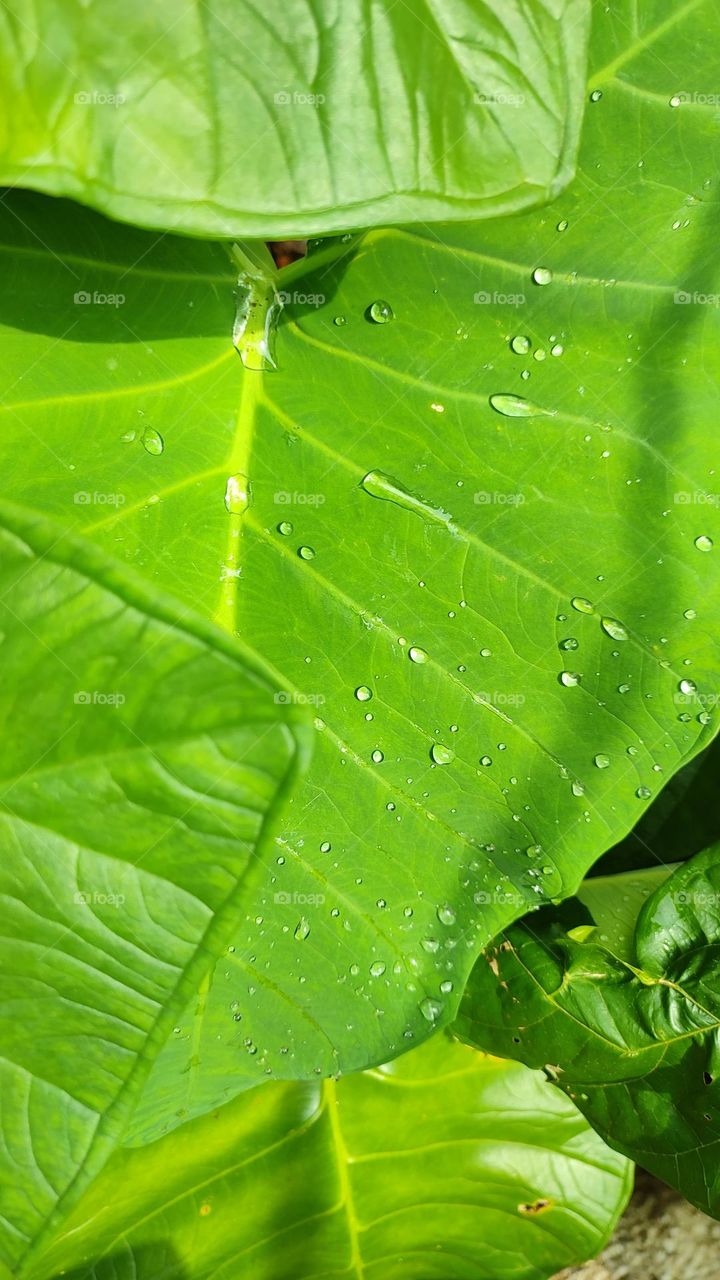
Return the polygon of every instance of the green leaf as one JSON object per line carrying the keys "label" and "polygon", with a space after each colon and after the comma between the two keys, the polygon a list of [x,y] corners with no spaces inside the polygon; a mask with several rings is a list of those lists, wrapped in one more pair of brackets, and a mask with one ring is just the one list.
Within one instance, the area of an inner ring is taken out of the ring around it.
{"label": "green leaf", "polygon": [[170,0],[127,0],[120,23],[113,0],[84,5],[57,4],[57,0],[9,0],[0,16],[1,85],[0,181],[76,198],[124,221],[207,236],[278,236],[318,234],[385,223],[464,219],[524,208],[556,194],[573,175],[581,119],[590,0],[446,0],[390,7],[329,0],[277,0],[261,9],[247,0],[218,0],[179,7]]}
{"label": "green leaf", "polygon": [[57,526],[4,502],[0,507],[0,630],[3,664],[0,753],[0,888],[3,916],[0,1088],[3,1096],[0,1209],[4,1225],[2,1257],[9,1266],[21,1262],[21,1275],[51,1229],[100,1169],[123,1132],[154,1057],[172,1030],[175,1017],[226,944],[277,824],[277,811],[293,780],[306,731],[292,725],[298,714],[275,703],[273,685],[262,670],[222,633],[137,581],[96,549],[65,537]]}
{"label": "green leaf", "polygon": [[[5,209],[1,232],[23,284],[4,293],[6,390],[1,464],[16,496],[81,529],[102,553],[124,556],[156,589],[169,590],[234,631],[271,663],[290,700],[309,705],[317,718],[314,763],[293,799],[230,957],[218,964],[210,988],[192,996],[136,1114],[138,1139],[227,1100],[249,1080],[337,1073],[387,1060],[450,1019],[479,949],[533,905],[574,893],[588,865],[630,829],[665,781],[711,739],[717,690],[718,506],[674,496],[705,496],[715,458],[719,312],[712,305],[674,303],[678,288],[713,293],[718,179],[709,173],[706,109],[668,104],[679,83],[720,83],[711,41],[699,73],[696,33],[716,30],[720,16],[707,4],[648,29],[633,53],[613,14],[598,8],[593,58],[604,96],[587,107],[582,173],[565,196],[543,212],[438,232],[386,231],[329,243],[281,277],[286,298],[276,337],[276,371],[246,371],[230,346],[232,303],[228,258],[221,249],[121,229],[73,207],[17,195]],[[579,685],[560,682],[563,670],[582,674]],[[72,304],[79,291],[100,300]]]}
{"label": "green leaf", "polygon": [[540,1280],[597,1252],[607,1240],[627,1200],[632,1182],[632,1166],[595,1136],[571,1103],[525,1067],[484,1056],[437,1035],[427,1045],[387,1066],[337,1081],[267,1085],[138,1152],[119,1150],[72,1216],[31,1280],[43,1280],[57,1269],[71,1280],[156,1280],[156,1276],[254,1280],[297,1280],[324,1275],[451,1280]]}
{"label": "green leaf", "polygon": [[[462,1038],[537,1066],[544,1064],[548,1075],[571,1097],[605,1140],[675,1187],[700,1208],[720,1218],[720,1180],[717,1157],[720,1134],[720,916],[720,846],[715,846],[678,867],[649,897],[639,913],[631,947],[626,946],[621,925],[618,947],[607,921],[582,942],[568,932],[585,911],[577,904],[565,903],[559,913],[545,912],[513,926],[477,965],[467,989],[457,1027]],[[625,876],[613,878],[616,902],[626,894]]]}

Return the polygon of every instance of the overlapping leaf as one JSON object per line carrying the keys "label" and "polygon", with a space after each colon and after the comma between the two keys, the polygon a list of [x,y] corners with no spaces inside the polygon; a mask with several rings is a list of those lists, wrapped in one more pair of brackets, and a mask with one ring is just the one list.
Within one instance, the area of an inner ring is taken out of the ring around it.
{"label": "overlapping leaf", "polygon": [[172,1030],[175,1018],[221,949],[239,913],[238,887],[257,866],[272,835],[278,804],[292,781],[305,731],[291,726],[298,713],[274,702],[272,683],[225,635],[142,586],[93,549],[70,540],[36,516],[5,504],[0,509],[0,619],[3,671],[0,699],[0,890],[3,906],[0,1088],[2,1093],[0,1176],[1,1258],[24,1272],[49,1230],[100,1168],[122,1134],[154,1057]]}
{"label": "overlapping leaf", "polygon": [[632,1166],[598,1139],[571,1103],[528,1069],[481,1055],[441,1037],[388,1066],[336,1082],[266,1085],[140,1151],[120,1150],[80,1204],[31,1280],[46,1280],[57,1272],[75,1280],[209,1280],[309,1280],[342,1275],[390,1280],[478,1280],[543,1280],[560,1268],[597,1252],[609,1236],[630,1192]]}
{"label": "overlapping leaf", "polygon": [[125,221],[205,235],[302,235],[390,222],[469,218],[526,207],[553,195],[572,177],[581,119],[590,0],[445,0],[395,5],[359,0],[282,0],[261,6],[248,0],[197,0],[180,8],[169,0],[127,0],[119,22],[115,0],[58,4],[56,0],[9,0],[0,14],[1,115],[0,180],[76,198]]}
{"label": "overlapping leaf", "polygon": [[588,923],[594,910],[592,880],[585,894],[591,915],[577,902],[518,923],[478,962],[466,992],[457,1030],[463,1038],[545,1069],[610,1143],[682,1191],[687,1198],[707,1212],[720,1216],[718,1165],[720,1106],[717,1095],[720,1054],[720,848],[715,846],[676,869],[659,884],[640,911],[631,943],[621,920],[616,938],[607,890],[612,887],[617,905],[632,891],[623,883],[652,878],[657,873],[614,877],[605,888],[594,930]]}

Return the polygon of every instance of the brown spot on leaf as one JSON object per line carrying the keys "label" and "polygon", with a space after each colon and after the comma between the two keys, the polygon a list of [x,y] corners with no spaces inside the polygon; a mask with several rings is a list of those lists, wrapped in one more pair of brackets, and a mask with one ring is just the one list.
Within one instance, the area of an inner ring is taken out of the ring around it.
{"label": "brown spot on leaf", "polygon": [[518,1205],[518,1211],[523,1214],[530,1215],[535,1215],[544,1211],[552,1207],[552,1201],[544,1198],[538,1198],[534,1203],[522,1203]]}

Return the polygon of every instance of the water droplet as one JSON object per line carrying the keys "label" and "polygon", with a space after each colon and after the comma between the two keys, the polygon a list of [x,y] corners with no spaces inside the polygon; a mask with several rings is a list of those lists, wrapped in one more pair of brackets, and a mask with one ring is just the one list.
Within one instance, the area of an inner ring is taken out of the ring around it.
{"label": "water droplet", "polygon": [[531,340],[525,335],[515,335],[510,341],[510,348],[514,353],[523,355],[529,353],[531,346]]}
{"label": "water droplet", "polygon": [[296,926],[294,932],[294,938],[299,941],[305,940],[310,935],[310,924],[305,917],[301,917]]}
{"label": "water droplet", "polygon": [[599,769],[606,769],[610,764],[610,760],[608,756],[604,754],[596,754],[594,757],[594,764]]}
{"label": "water droplet", "polygon": [[669,101],[669,106],[672,108],[676,108],[680,106],[682,100],[679,95],[673,95]]}
{"label": "water droplet", "polygon": [[146,427],[141,438],[143,446],[148,453],[154,456],[158,456],[162,454],[164,450],[164,440],[160,433],[153,427]]}
{"label": "water droplet", "polygon": [[421,941],[421,945],[424,950],[429,953],[432,954],[436,953],[439,949],[439,942],[433,938],[428,938]]}
{"label": "water droplet", "polygon": [[573,637],[569,637],[559,642],[559,649],[566,651],[573,651],[578,649],[578,640]]}
{"label": "water droplet", "polygon": [[331,843],[328,841],[324,841],[319,845],[321,853],[327,853],[331,851]]}
{"label": "water droplet", "polygon": [[368,702],[373,696],[371,689],[365,685],[361,685],[355,689],[355,698],[361,702]]}
{"label": "water droplet", "polygon": [[455,757],[455,752],[448,747],[441,744],[434,743],[431,748],[430,753],[431,757],[435,764],[440,765],[446,765],[452,762]]}
{"label": "water droplet", "polygon": [[427,521],[442,524],[450,528],[453,519],[448,512],[436,506],[409,490],[400,481],[381,470],[367,472],[361,483],[360,487],[371,497],[392,502],[402,508],[410,511]]}
{"label": "water droplet", "polygon": [[644,786],[641,786],[636,789],[635,794],[637,798],[642,799],[646,799],[650,798],[651,794],[650,789]]}
{"label": "water droplet", "polygon": [[595,103],[601,100],[603,95],[601,90],[597,89],[590,92],[590,101]]}
{"label": "water droplet", "polygon": [[557,232],[563,232],[567,229],[569,224],[567,220],[561,220],[557,225]]}
{"label": "water droplet", "polygon": [[374,763],[378,764],[383,762],[384,758],[384,754],[381,750],[377,749],[372,752],[371,758]]}
{"label": "water droplet", "polygon": [[580,673],[564,671],[559,674],[558,680],[564,687],[575,687],[581,683],[582,677]]}
{"label": "water droplet", "polygon": [[315,558],[315,551],[312,547],[305,545],[299,547],[297,553],[300,558],[306,561],[309,561]]}
{"label": "water droplet", "polygon": [[585,614],[590,614],[594,612],[594,607],[590,600],[579,596],[572,598],[571,603],[572,606],[575,610]]}
{"label": "water droplet", "polygon": [[440,983],[440,991],[443,995],[447,995],[451,993],[453,989],[453,982],[450,979],[444,980]]}
{"label": "water droplet", "polygon": [[439,921],[446,926],[453,926],[456,922],[456,914],[454,909],[451,905],[446,903],[438,906],[436,914]]}
{"label": "water droplet", "polygon": [[678,686],[681,693],[686,694],[693,694],[697,691],[697,687],[694,681],[687,679],[681,679]]}
{"label": "water droplet", "polygon": [[394,318],[394,314],[391,305],[386,301],[382,299],[376,299],[368,308],[366,314],[369,320],[376,324],[384,324],[390,321]]}
{"label": "water droplet", "polygon": [[690,608],[690,609],[685,610],[683,615],[687,620],[691,620],[695,619],[697,615],[694,609]]}
{"label": "water droplet", "polygon": [[425,664],[428,660],[428,655],[426,651],[419,647],[413,646],[408,649],[408,657],[413,663],[420,664]]}
{"label": "water droplet", "polygon": [[602,629],[612,638],[617,641],[626,641],[629,637],[626,629],[621,622],[613,618],[603,617],[601,620]]}
{"label": "water droplet", "polygon": [[228,512],[232,514],[242,515],[248,508],[251,501],[251,492],[249,478],[244,473],[237,473],[228,477],[226,486],[225,499],[225,505]]}
{"label": "water droplet", "polygon": [[551,348],[551,355],[556,358],[562,356],[564,352],[564,349],[562,345],[556,342]]}
{"label": "water droplet", "polygon": [[698,713],[697,721],[703,725],[707,725],[711,723],[712,717],[710,713],[706,711]]}
{"label": "water droplet", "polygon": [[552,272],[549,268],[543,267],[538,267],[533,270],[532,277],[535,284],[542,286],[549,284],[553,278]]}
{"label": "water droplet", "polygon": [[618,685],[618,693],[624,694],[630,691],[630,684],[625,683]]}
{"label": "water droplet", "polygon": [[499,393],[489,396],[489,402],[493,409],[504,416],[516,418],[538,416],[555,416],[555,411],[546,409],[522,397],[511,394]]}
{"label": "water droplet", "polygon": [[337,326],[341,326],[345,325],[346,321],[346,317],[343,315],[338,315],[334,317],[333,323]]}
{"label": "water droplet", "polygon": [[578,781],[573,781],[571,785],[571,790],[573,795],[577,797],[584,795],[585,791],[584,785]]}
{"label": "water droplet", "polygon": [[379,961],[375,961],[370,966],[370,974],[374,977],[380,977],[385,973],[386,967],[385,963]]}
{"label": "water droplet", "polygon": [[704,552],[709,552],[713,547],[713,542],[711,538],[705,535],[700,535],[693,541],[696,548]]}
{"label": "water droplet", "polygon": [[420,1003],[419,1008],[423,1016],[428,1022],[433,1023],[437,1021],[441,1014],[443,1009],[442,1003],[428,997]]}
{"label": "water droplet", "polygon": [[277,526],[277,530],[281,535],[286,536],[293,532],[293,526],[291,522],[287,521],[281,521]]}
{"label": "water droplet", "polygon": [[480,759],[480,764],[485,767],[489,767],[492,763],[492,759],[487,755],[483,755]]}

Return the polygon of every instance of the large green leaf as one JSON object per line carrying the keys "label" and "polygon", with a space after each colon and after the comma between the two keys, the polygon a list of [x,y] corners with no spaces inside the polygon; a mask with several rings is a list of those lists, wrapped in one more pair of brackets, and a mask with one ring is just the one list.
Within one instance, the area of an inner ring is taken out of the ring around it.
{"label": "large green leaf", "polygon": [[[707,3],[664,22],[648,8],[633,51],[615,14],[597,8],[594,100],[587,111],[581,176],[567,194],[547,211],[438,233],[374,232],[358,242],[332,241],[286,276],[275,372],[245,371],[228,344],[231,312],[227,257],[220,249],[115,228],[80,210],[25,196],[8,205],[1,233],[17,274],[2,299],[7,374],[3,470],[16,496],[80,527],[102,552],[121,554],[149,578],[236,630],[272,664],[292,698],[310,701],[318,717],[313,767],[294,802],[232,953],[188,1006],[137,1113],[135,1133],[146,1139],[167,1123],[167,1109],[187,1117],[225,1100],[250,1079],[334,1073],[386,1060],[450,1018],[479,948],[527,908],[572,893],[594,858],[631,828],[661,785],[711,738],[717,685],[714,627],[718,604],[718,504],[703,502],[714,460],[718,309],[673,301],[679,288],[712,290],[717,220],[716,178],[709,173],[705,108],[669,98],[697,69],[697,19],[704,21],[703,86],[715,83],[718,15]],[[72,305],[78,290],[100,300]]]}
{"label": "large green leaf", "polygon": [[0,892],[3,902],[0,1090],[3,1098],[0,1152],[1,1257],[10,1264],[33,1256],[47,1233],[100,1168],[122,1134],[151,1064],[185,1002],[221,950],[241,912],[241,885],[251,895],[252,879],[274,831],[277,807],[295,772],[300,738],[291,725],[297,713],[276,703],[272,684],[224,635],[113,567],[97,550],[64,538],[57,527],[4,503],[0,508],[0,629],[3,665],[0,754]]}
{"label": "large green leaf", "polygon": [[390,1280],[543,1280],[561,1267],[595,1254],[607,1240],[628,1197],[633,1168],[591,1131],[573,1105],[535,1073],[515,1064],[486,1057],[437,1035],[428,1045],[385,1067],[336,1082],[267,1085],[138,1152],[120,1150],[65,1224],[61,1235],[28,1280],[43,1280],[58,1271],[70,1280],[206,1280],[301,1280],[342,1275]]}
{"label": "large green leaf", "polygon": [[372,0],[275,0],[261,7],[246,0],[198,0],[181,7],[169,0],[127,0],[119,10],[115,0],[8,0],[0,13],[0,181],[76,198],[125,221],[205,235],[294,235],[425,219],[458,220],[526,207],[558,192],[573,175],[582,110],[590,0],[425,0],[389,5]]}
{"label": "large green leaf", "polygon": [[[588,916],[579,903],[566,903],[556,914],[550,909],[512,927],[478,963],[467,988],[457,1028],[463,1038],[536,1066],[542,1065],[608,1142],[679,1189],[700,1208],[720,1218],[720,1104],[718,1100],[720,1049],[720,846],[715,846],[680,866],[656,888],[638,914],[633,941],[628,948],[622,923],[616,940],[610,914],[597,913],[598,930],[587,925]],[[626,896],[625,876],[613,877],[616,901]]]}

